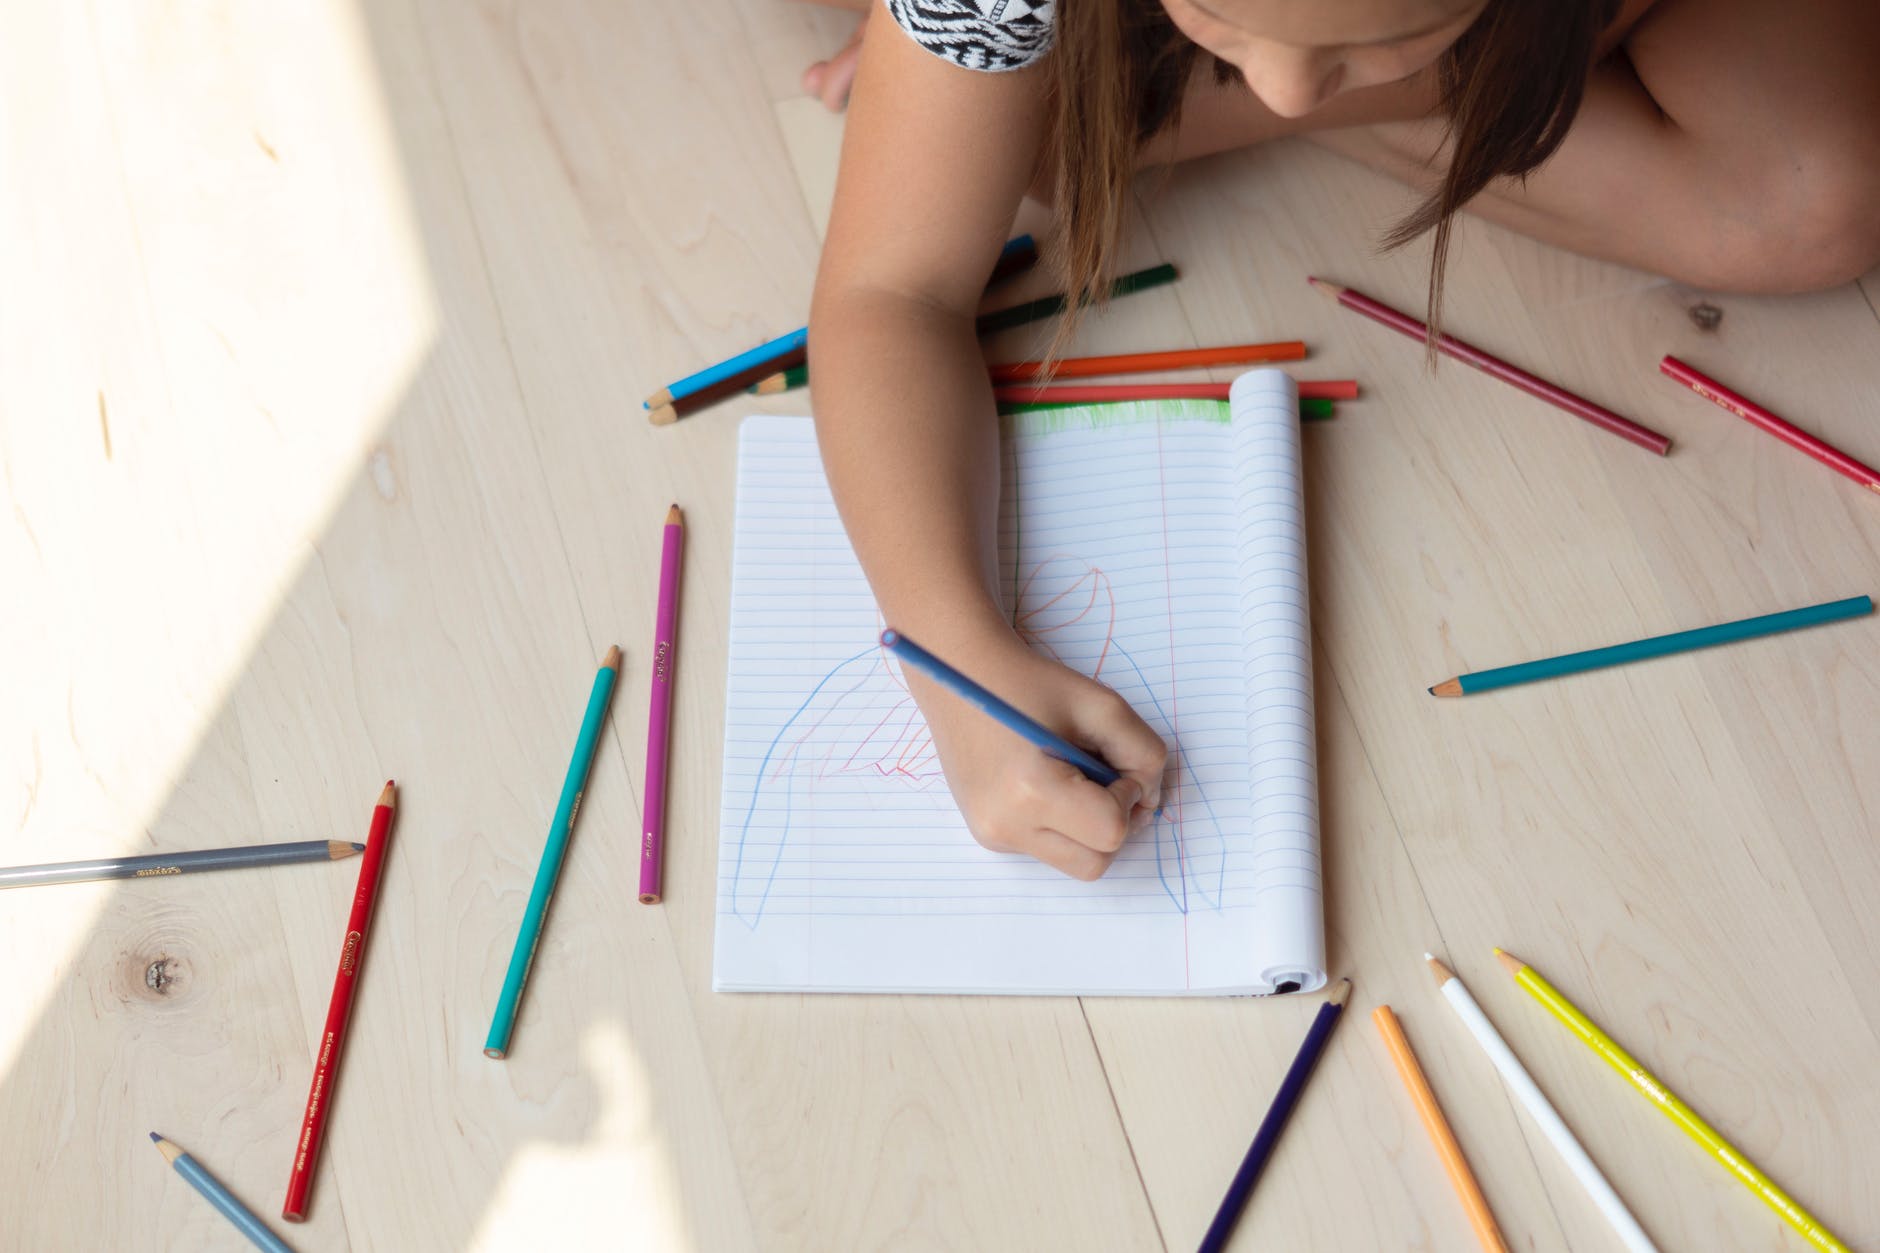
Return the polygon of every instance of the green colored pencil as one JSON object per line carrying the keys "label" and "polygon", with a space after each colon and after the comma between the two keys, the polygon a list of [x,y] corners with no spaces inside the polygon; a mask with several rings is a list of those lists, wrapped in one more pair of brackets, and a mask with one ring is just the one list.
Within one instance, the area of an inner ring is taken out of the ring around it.
{"label": "green colored pencil", "polygon": [[1458,676],[1428,689],[1434,695],[1446,697],[1468,694],[1628,663],[1866,615],[1873,609],[1871,597],[1861,596],[1595,649]]}
{"label": "green colored pencil", "polygon": [[502,1060],[508,1051],[519,1004],[565,855],[621,660],[621,649],[610,647],[594,679],[585,715],[515,944],[484,1048],[485,1056]]}
{"label": "green colored pencil", "polygon": [[[1064,312],[1068,305],[1067,296],[1056,294],[982,315],[977,320],[978,334],[993,333],[1047,318]],[[1109,294],[1113,298],[1173,282],[1179,276],[1175,265],[1164,264],[1123,275],[1112,281]]]}

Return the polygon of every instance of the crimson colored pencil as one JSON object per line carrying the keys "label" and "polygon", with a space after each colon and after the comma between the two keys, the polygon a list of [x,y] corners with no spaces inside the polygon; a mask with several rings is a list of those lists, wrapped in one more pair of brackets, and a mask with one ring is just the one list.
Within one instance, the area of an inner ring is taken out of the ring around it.
{"label": "crimson colored pencil", "polygon": [[1659,362],[1661,372],[1718,406],[1733,413],[1869,489],[1880,494],[1880,472],[1795,426],[1772,412],[1726,387],[1673,356],[1667,355]]}
{"label": "crimson colored pencil", "polygon": [[[993,387],[995,400],[1002,404],[1025,403],[1100,403],[1137,400],[1229,400],[1230,383],[1175,383],[1170,384],[1001,385]],[[1358,383],[1354,380],[1302,380],[1297,383],[1298,397],[1303,399],[1352,400],[1358,397]]]}
{"label": "crimson colored pencil", "polygon": [[395,782],[388,779],[374,808],[326,1019],[318,1047],[308,1101],[296,1147],[282,1217],[290,1222],[304,1221],[324,1130],[331,1104],[381,868],[396,804]]}
{"label": "crimson colored pencil", "polygon": [[1065,378],[1135,373],[1223,365],[1270,363],[1301,360],[1306,357],[1306,345],[1300,341],[1277,342],[1060,359],[1053,366],[1043,361],[1026,361],[990,366],[990,373],[995,384],[1019,382],[1038,378],[1050,370],[1052,377]]}
{"label": "crimson colored pencil", "polygon": [[[1662,456],[1669,452],[1671,439],[1449,335],[1437,336],[1438,350],[1599,427]],[[1352,289],[1310,276],[1308,280],[1314,287],[1338,303],[1413,338],[1426,341],[1429,329],[1424,323]]]}

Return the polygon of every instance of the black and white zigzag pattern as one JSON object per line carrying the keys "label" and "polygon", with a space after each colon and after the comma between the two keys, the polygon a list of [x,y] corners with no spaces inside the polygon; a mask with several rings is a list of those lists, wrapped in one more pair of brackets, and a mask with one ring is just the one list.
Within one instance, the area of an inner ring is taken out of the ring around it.
{"label": "black and white zigzag pattern", "polygon": [[924,49],[966,69],[1004,72],[1028,65],[1041,58],[1051,45],[1053,0],[886,0],[894,20]]}

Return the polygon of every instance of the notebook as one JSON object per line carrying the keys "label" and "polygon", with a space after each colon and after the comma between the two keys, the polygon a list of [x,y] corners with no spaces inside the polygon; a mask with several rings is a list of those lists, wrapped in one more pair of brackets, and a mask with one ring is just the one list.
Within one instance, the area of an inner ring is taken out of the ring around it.
{"label": "notebook", "polygon": [[[999,578],[1007,612],[1030,646],[1116,688],[1170,747],[1161,818],[1130,839],[1102,879],[1084,884],[1023,856],[990,852],[976,844],[955,807],[918,709],[877,637],[884,625],[832,504],[810,418],[750,417],[740,435],[713,984],[720,991],[1185,995],[1314,990],[1325,984],[1315,745],[1297,397],[1285,372],[1259,369],[1235,381],[1229,402],[1167,402],[1030,411],[1003,419]],[[971,657],[948,658],[970,675]]]}

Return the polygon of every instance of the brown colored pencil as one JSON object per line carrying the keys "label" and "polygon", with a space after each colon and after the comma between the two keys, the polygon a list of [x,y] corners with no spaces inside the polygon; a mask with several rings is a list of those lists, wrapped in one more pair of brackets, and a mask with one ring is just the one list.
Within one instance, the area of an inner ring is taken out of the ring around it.
{"label": "brown colored pencil", "polygon": [[[1671,439],[1445,333],[1435,340],[1438,350],[1599,427],[1662,456],[1669,452]],[[1349,288],[1313,276],[1307,280],[1329,298],[1409,337],[1427,341],[1430,329],[1423,322]]]}
{"label": "brown colored pencil", "polygon": [[761,362],[729,375],[716,382],[651,408],[648,412],[649,422],[655,425],[667,425],[684,416],[715,404],[769,378],[774,374],[803,365],[806,361],[806,348],[799,348],[782,356]]}

